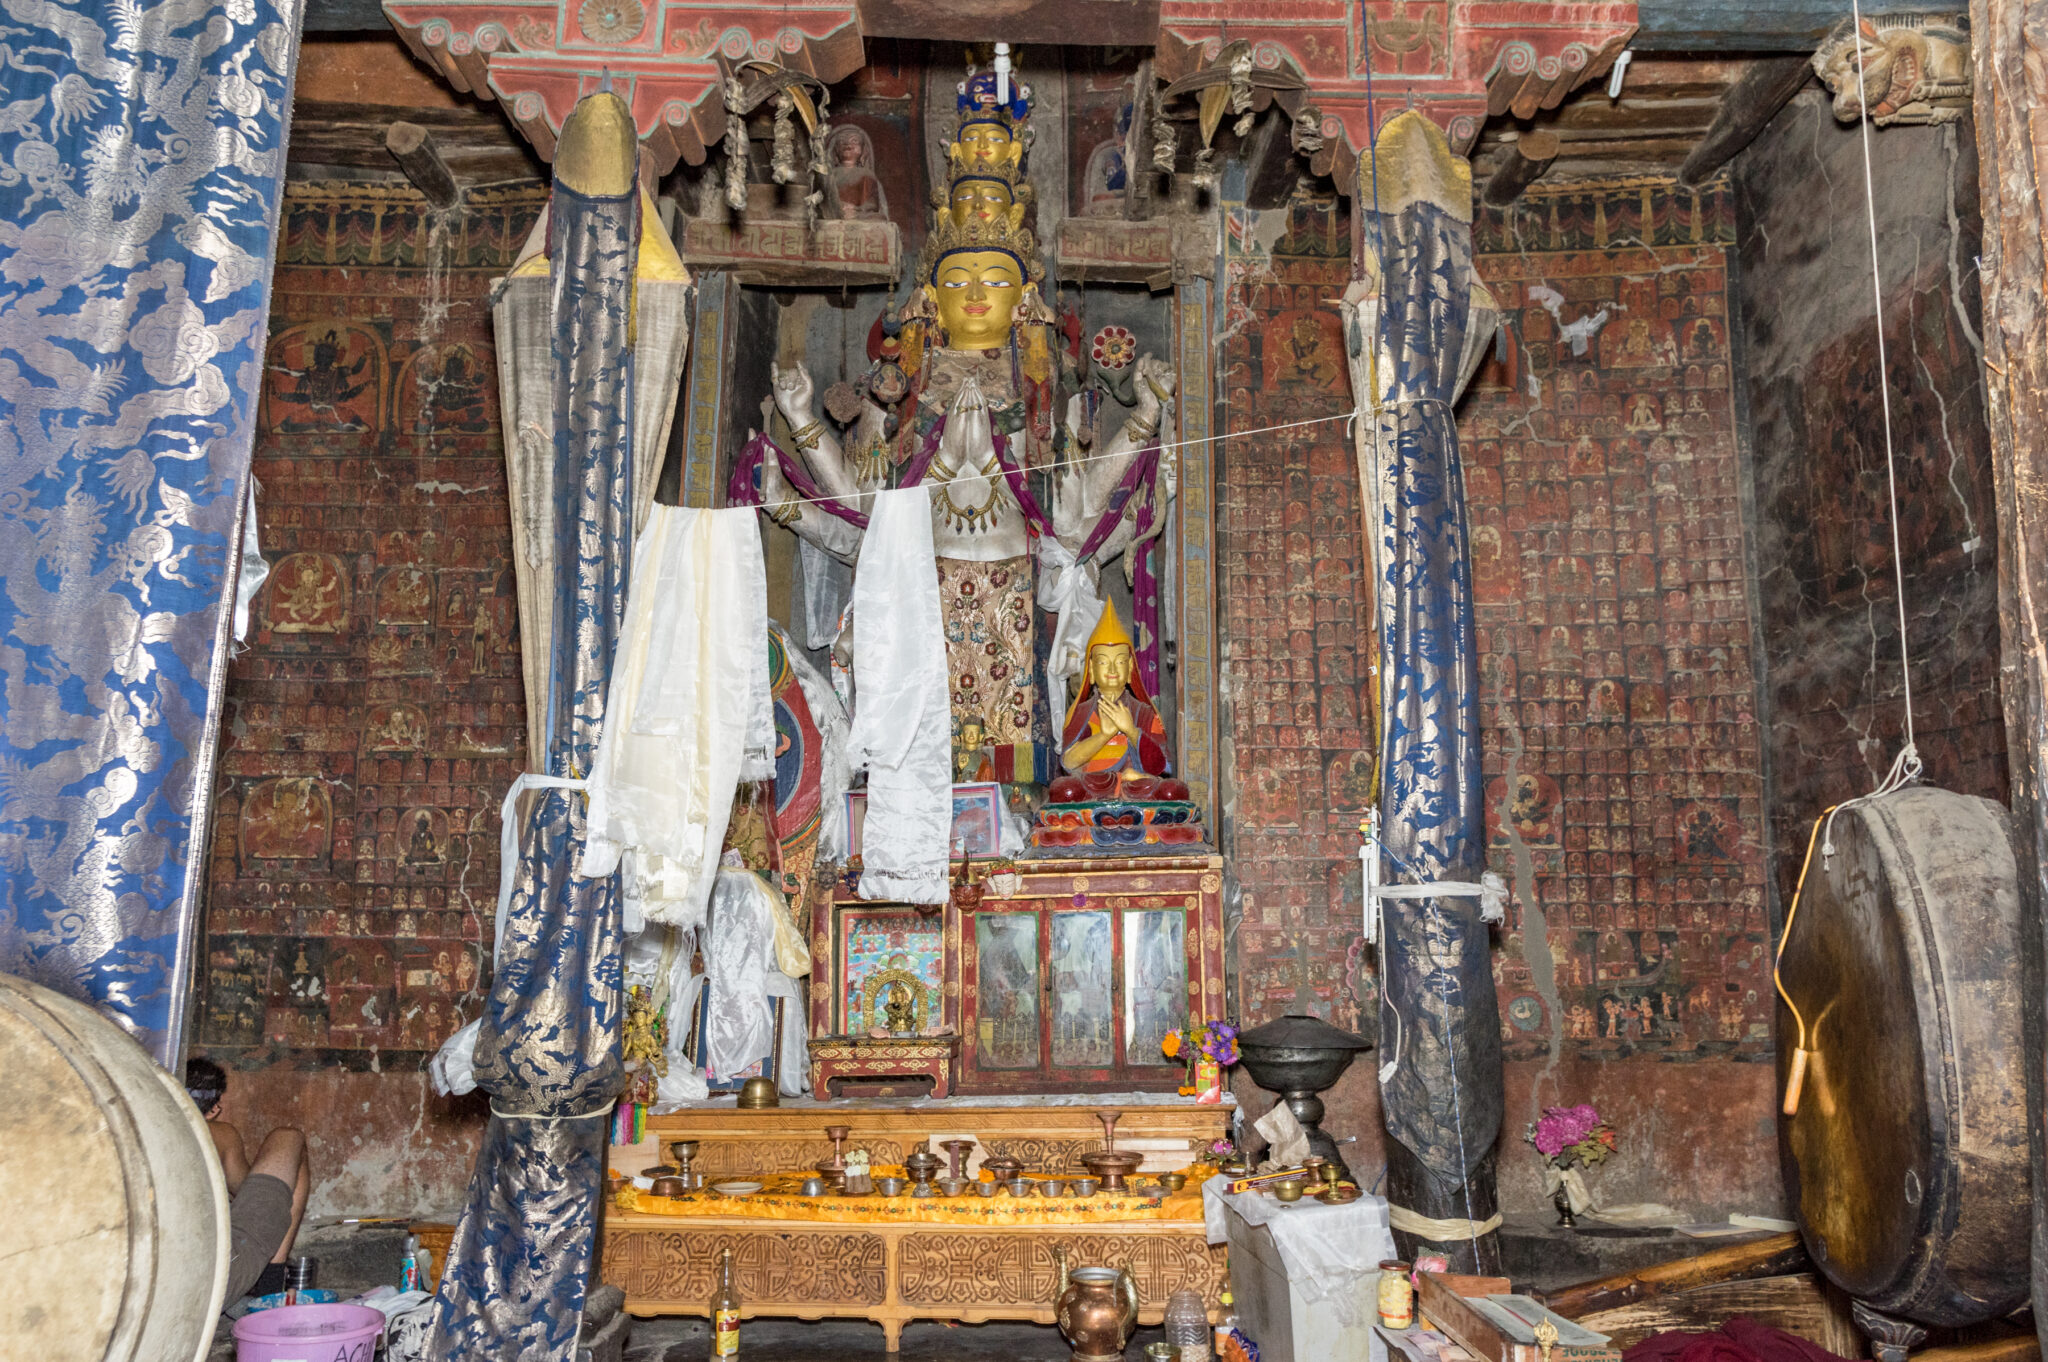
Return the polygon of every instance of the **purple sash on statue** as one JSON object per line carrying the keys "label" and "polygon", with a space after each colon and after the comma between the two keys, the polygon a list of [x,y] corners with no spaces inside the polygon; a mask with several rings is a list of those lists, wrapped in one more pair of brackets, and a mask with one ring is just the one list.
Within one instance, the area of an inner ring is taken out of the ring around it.
{"label": "purple sash on statue", "polygon": [[[783,450],[764,433],[754,435],[741,452],[728,479],[727,504],[735,506],[763,504],[756,473],[771,450],[789,484],[802,500],[864,530],[869,516],[824,493],[800,459]],[[1137,511],[1132,580],[1138,646],[1135,651],[1138,673],[1150,693],[1157,694],[1159,661],[1159,589],[1154,563],[1157,541],[1145,537],[1153,524],[1154,506],[1149,497]],[[1076,556],[1084,562],[1107,542],[1138,489],[1152,486],[1161,452],[1156,442],[1141,450],[1111,494],[1107,505]],[[992,444],[998,468],[1034,535],[1053,534],[1053,524],[1030,490],[1024,469],[1010,457],[1008,437],[991,429]],[[898,488],[919,486],[933,463],[947,420],[941,414],[904,470]]]}

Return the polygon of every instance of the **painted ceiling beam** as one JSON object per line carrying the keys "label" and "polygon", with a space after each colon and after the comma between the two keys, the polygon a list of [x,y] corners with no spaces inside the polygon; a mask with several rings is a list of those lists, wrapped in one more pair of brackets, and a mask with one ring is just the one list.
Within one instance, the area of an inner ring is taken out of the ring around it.
{"label": "painted ceiling beam", "polygon": [[857,0],[862,34],[869,38],[895,38],[974,43],[999,40],[1019,44],[1102,46],[1151,46],[1157,39],[1160,0]]}
{"label": "painted ceiling beam", "polygon": [[[1849,11],[1843,0],[1638,0],[1638,30],[1632,46],[1644,52],[1751,53],[1794,52],[1810,54]],[[1926,13],[1942,8],[1928,0],[1863,0],[1861,7],[1865,17],[1898,13]]]}

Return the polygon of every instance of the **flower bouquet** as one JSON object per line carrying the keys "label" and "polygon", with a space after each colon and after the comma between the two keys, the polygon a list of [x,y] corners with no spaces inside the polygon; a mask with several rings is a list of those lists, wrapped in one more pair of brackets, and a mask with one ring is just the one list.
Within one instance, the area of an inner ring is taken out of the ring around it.
{"label": "flower bouquet", "polygon": [[1559,1224],[1567,1226],[1575,1225],[1575,1215],[1591,1210],[1595,1202],[1580,1170],[1603,1163],[1617,1146],[1617,1134],[1590,1103],[1576,1106],[1545,1108],[1537,1122],[1525,1130],[1525,1138],[1537,1148],[1545,1163],[1545,1184],[1559,1213]]}
{"label": "flower bouquet", "polygon": [[1161,1050],[1169,1058],[1181,1058],[1188,1068],[1188,1080],[1178,1089],[1181,1096],[1196,1096],[1199,1104],[1220,1104],[1222,1069],[1238,1062],[1237,1027],[1226,1022],[1213,1021],[1166,1033]]}

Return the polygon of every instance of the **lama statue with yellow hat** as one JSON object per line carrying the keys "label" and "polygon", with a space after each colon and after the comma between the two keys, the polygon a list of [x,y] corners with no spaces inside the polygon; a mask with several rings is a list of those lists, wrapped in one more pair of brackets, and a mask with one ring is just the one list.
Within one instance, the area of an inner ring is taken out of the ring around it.
{"label": "lama statue with yellow hat", "polygon": [[1167,775],[1169,765],[1164,724],[1136,673],[1133,643],[1116,613],[1114,603],[1105,603],[1099,620],[1088,640],[1083,681],[1065,717],[1062,736],[1062,763],[1069,772],[1079,777],[1092,797],[1114,795],[1127,777]]}

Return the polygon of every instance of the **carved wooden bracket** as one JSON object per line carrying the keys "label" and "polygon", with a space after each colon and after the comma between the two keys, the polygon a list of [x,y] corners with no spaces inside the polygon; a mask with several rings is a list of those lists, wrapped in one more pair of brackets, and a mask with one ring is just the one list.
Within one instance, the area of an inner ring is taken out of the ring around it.
{"label": "carved wooden bracket", "polygon": [[1165,82],[1180,80],[1216,57],[1228,41],[1249,40],[1255,65],[1270,69],[1289,64],[1308,80],[1310,101],[1321,111],[1325,146],[1310,159],[1315,172],[1332,175],[1340,187],[1353,184],[1358,153],[1371,142],[1372,128],[1405,108],[1415,107],[1444,129],[1455,150],[1468,151],[1486,117],[1509,112],[1522,119],[1555,105],[1582,82],[1604,73],[1637,29],[1635,0],[1551,4],[1517,0],[1477,3],[1472,0],[1161,0],[1157,74]]}
{"label": "carved wooden bracket", "polygon": [[791,4],[702,6],[671,0],[385,0],[384,12],[415,54],[437,70],[459,91],[497,99],[544,159],[551,159],[558,132],[578,99],[601,88],[606,78],[626,102],[657,173],[666,173],[680,159],[700,165],[725,132],[722,62],[772,61],[832,84],[855,72],[865,61],[862,34],[854,0],[791,0]]}

